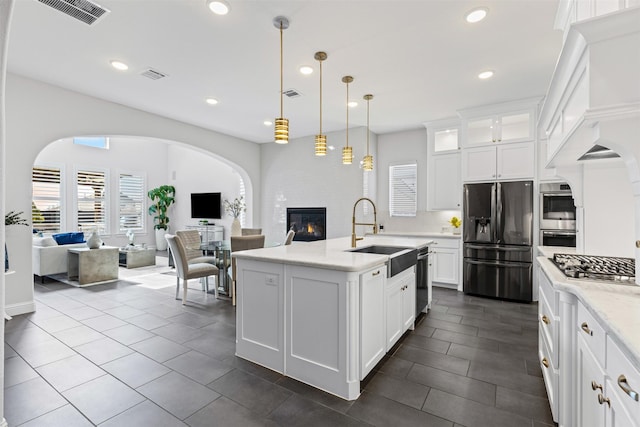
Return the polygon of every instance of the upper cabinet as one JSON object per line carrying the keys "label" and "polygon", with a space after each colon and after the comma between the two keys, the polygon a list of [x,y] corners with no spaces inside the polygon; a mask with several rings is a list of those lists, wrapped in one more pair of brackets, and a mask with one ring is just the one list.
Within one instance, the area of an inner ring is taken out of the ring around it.
{"label": "upper cabinet", "polygon": [[466,120],[466,135],[465,146],[471,146],[486,145],[494,143],[530,141],[534,139],[534,128],[533,111],[527,110],[518,112],[470,119]]}
{"label": "upper cabinet", "polygon": [[530,142],[526,143],[518,143],[493,146],[471,148],[467,148],[462,151],[462,178],[464,182],[503,180],[530,179],[534,177],[535,171],[535,164],[534,160],[535,156],[533,143]]}
{"label": "upper cabinet", "polygon": [[459,119],[447,119],[443,120],[437,121],[423,123],[427,129],[427,136],[429,151],[428,149],[429,155],[449,154],[458,151],[460,148],[460,138],[461,132]]}
{"label": "upper cabinet", "polygon": [[461,132],[459,119],[450,119],[426,123],[427,130],[428,152],[427,170],[428,174],[427,187],[427,210],[460,210],[462,189],[460,163],[460,138]]}

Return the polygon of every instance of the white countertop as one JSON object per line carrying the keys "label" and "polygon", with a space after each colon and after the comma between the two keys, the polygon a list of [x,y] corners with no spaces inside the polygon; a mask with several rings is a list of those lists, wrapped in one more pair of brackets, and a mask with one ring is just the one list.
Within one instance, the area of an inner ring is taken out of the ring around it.
{"label": "white countertop", "polygon": [[[351,252],[351,237],[346,237],[337,238],[312,242],[294,242],[290,245],[250,250],[233,253],[232,256],[238,259],[246,259],[329,269],[341,271],[362,271],[380,266],[388,261],[389,256],[376,254]],[[432,244],[432,239],[421,237],[407,237],[376,235],[368,235],[362,240],[358,241],[356,246],[360,248],[374,244],[379,245],[415,248],[420,248]]]}
{"label": "white countertop", "polygon": [[440,238],[461,239],[461,233],[459,234],[439,232],[399,232],[389,231],[385,230],[380,232],[377,236],[393,236],[416,237],[423,237]]}
{"label": "white countertop", "polygon": [[635,366],[640,366],[640,285],[632,285],[613,284],[576,279],[569,279],[545,256],[539,256],[537,260],[556,289],[574,294],[594,316],[606,331],[624,351]]}

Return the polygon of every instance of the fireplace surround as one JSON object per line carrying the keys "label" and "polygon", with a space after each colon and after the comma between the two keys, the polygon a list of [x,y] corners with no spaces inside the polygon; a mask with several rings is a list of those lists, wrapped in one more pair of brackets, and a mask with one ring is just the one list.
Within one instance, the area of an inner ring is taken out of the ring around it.
{"label": "fireplace surround", "polygon": [[322,207],[307,207],[303,208],[287,208],[287,230],[293,229],[295,232],[294,241],[313,241],[326,239],[326,208]]}

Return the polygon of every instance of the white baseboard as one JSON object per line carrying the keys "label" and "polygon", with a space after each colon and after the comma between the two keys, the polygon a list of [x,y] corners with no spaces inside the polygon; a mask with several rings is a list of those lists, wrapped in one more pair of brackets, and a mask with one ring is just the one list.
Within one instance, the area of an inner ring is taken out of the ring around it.
{"label": "white baseboard", "polygon": [[[5,313],[10,316],[14,316],[29,313],[35,312],[36,309],[35,302],[31,301],[32,302],[26,302],[14,304],[6,305],[5,308]],[[0,427],[2,427],[2,424],[0,424]]]}

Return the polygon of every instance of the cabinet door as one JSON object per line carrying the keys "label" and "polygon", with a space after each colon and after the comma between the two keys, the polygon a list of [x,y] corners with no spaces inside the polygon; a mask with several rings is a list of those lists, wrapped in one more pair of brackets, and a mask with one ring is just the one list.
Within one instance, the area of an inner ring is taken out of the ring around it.
{"label": "cabinet door", "polygon": [[403,333],[403,298],[402,282],[398,281],[391,285],[392,286],[387,285],[386,300],[386,351],[389,351],[396,341],[400,338]]}
{"label": "cabinet door", "polygon": [[456,153],[451,154],[431,156],[429,160],[428,192],[427,195],[428,210],[460,210],[462,188],[460,178],[460,153]]}
{"label": "cabinet door", "polygon": [[535,168],[534,143],[517,143],[497,146],[497,179],[501,180],[533,178]]}
{"label": "cabinet door", "polygon": [[496,179],[496,147],[492,146],[486,147],[464,149],[462,153],[462,174],[464,182],[479,181],[486,181]]}
{"label": "cabinet door", "polygon": [[637,427],[632,417],[621,403],[625,396],[618,392],[616,387],[609,377],[606,381],[605,389],[606,395],[605,399],[609,401],[603,401],[603,406],[605,406],[606,416],[606,427]]}
{"label": "cabinet door", "polygon": [[459,132],[457,128],[452,128],[448,129],[436,130],[433,133],[433,145],[432,154],[440,154],[450,152],[456,152],[459,148]]}
{"label": "cabinet door", "polygon": [[466,124],[466,135],[465,146],[483,145],[495,143],[496,141],[495,133],[498,122],[494,116],[468,120]]}
{"label": "cabinet door", "polygon": [[442,283],[458,285],[459,281],[459,261],[460,253],[458,249],[454,249],[435,247],[433,255],[433,261],[431,262],[433,269],[433,281],[437,283]]}
{"label": "cabinet door", "polygon": [[382,267],[373,270],[360,275],[360,379],[362,380],[382,358],[386,352],[385,337],[385,319],[384,310],[385,286],[386,268]]}
{"label": "cabinet door", "polygon": [[509,142],[528,141],[533,140],[533,127],[532,112],[527,111],[502,115],[499,119],[499,133],[497,136],[496,142]]}
{"label": "cabinet door", "polygon": [[415,278],[415,273],[407,276],[403,280],[402,292],[403,306],[403,320],[402,333],[409,329],[413,329],[414,327],[416,307],[416,297],[415,293],[416,289]]}
{"label": "cabinet door", "polygon": [[576,391],[577,421],[576,425],[584,427],[591,427],[604,426],[605,411],[603,406],[598,402],[598,396],[604,394],[604,372],[589,349],[582,336],[578,335],[577,340],[577,386]]}

